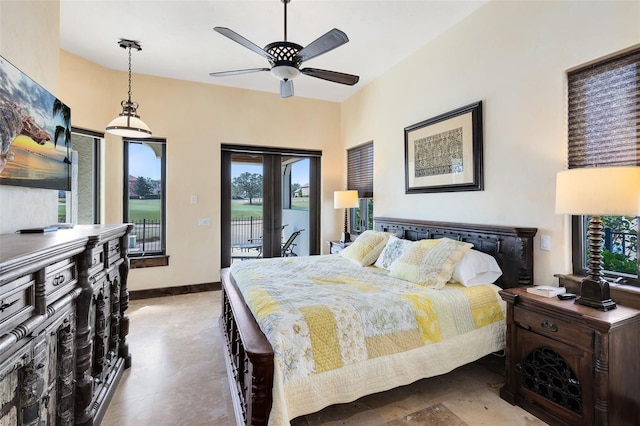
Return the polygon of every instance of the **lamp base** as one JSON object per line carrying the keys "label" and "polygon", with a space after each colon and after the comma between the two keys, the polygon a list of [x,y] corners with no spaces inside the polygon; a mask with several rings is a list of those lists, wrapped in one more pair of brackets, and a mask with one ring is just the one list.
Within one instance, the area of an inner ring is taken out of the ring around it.
{"label": "lamp base", "polygon": [[590,278],[586,278],[582,280],[580,287],[580,296],[576,299],[575,303],[605,311],[611,310],[616,308],[616,303],[610,299],[609,284],[604,280],[594,280]]}
{"label": "lamp base", "polygon": [[343,243],[350,242],[350,234],[346,231],[341,234],[340,242]]}

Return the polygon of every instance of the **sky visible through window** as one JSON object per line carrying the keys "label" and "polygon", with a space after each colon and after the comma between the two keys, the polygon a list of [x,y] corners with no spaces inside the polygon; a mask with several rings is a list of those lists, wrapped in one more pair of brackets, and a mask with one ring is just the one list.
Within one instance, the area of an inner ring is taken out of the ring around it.
{"label": "sky visible through window", "polygon": [[142,177],[149,178],[153,180],[161,180],[161,160],[156,157],[152,149],[144,144],[130,143],[129,146],[129,174],[136,177]]}
{"label": "sky visible through window", "polygon": [[[232,178],[235,178],[245,172],[262,174],[262,166],[260,165],[248,164],[232,163]],[[297,183],[301,185],[309,184],[309,171],[308,167],[292,167],[292,183]],[[301,161],[308,165],[309,160],[306,159]]]}
{"label": "sky visible through window", "polygon": [[[160,180],[161,164],[160,159],[155,157],[154,151],[144,144],[129,144],[129,172],[132,176],[150,178],[153,180]],[[245,172],[262,174],[262,165],[232,163],[232,179]],[[308,158],[300,162],[306,163],[307,167],[293,167],[292,172],[292,182],[302,185],[308,184],[309,179],[308,177]]]}

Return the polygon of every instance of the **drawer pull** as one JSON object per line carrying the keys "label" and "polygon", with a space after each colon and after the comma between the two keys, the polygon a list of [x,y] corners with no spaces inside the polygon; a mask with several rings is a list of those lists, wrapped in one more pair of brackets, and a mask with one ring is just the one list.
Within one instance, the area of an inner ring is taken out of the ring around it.
{"label": "drawer pull", "polygon": [[13,302],[5,303],[3,299],[0,304],[0,312],[3,312],[10,307],[15,304],[21,299],[19,297],[18,299],[11,301]]}
{"label": "drawer pull", "polygon": [[553,322],[546,319],[545,319],[540,322],[542,327],[551,331],[556,332],[558,329],[557,325]]}
{"label": "drawer pull", "polygon": [[53,280],[53,286],[58,286],[64,283],[65,281],[65,275],[63,274],[59,274],[55,276]]}

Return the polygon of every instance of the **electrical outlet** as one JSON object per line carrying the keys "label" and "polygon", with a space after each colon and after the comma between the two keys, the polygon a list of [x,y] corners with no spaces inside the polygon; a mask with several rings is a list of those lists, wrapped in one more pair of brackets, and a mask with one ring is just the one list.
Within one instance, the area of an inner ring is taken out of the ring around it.
{"label": "electrical outlet", "polygon": [[210,218],[208,217],[204,217],[206,218],[199,218],[198,221],[198,225],[201,226],[210,226]]}
{"label": "electrical outlet", "polygon": [[551,236],[545,235],[541,235],[540,240],[540,249],[546,251],[550,251],[551,242],[550,237]]}
{"label": "electrical outlet", "polygon": [[191,195],[190,199],[190,203],[193,204],[197,204],[198,200],[198,196],[196,195]]}

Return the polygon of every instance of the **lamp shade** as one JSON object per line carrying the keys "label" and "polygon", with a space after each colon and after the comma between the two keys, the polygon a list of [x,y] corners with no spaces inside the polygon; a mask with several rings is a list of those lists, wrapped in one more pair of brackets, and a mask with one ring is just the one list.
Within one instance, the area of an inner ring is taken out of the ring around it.
{"label": "lamp shade", "polygon": [[334,191],[334,208],[338,209],[343,208],[353,208],[358,207],[358,190],[347,190],[343,191]]}
{"label": "lamp shade", "polygon": [[556,187],[556,214],[587,215],[631,215],[636,216],[640,215],[640,167],[603,167],[579,168],[562,171],[557,174]]}
{"label": "lamp shade", "polygon": [[147,138],[151,136],[151,131],[149,128],[140,118],[123,113],[110,122],[106,127],[106,131],[112,134],[124,137],[137,138]]}

